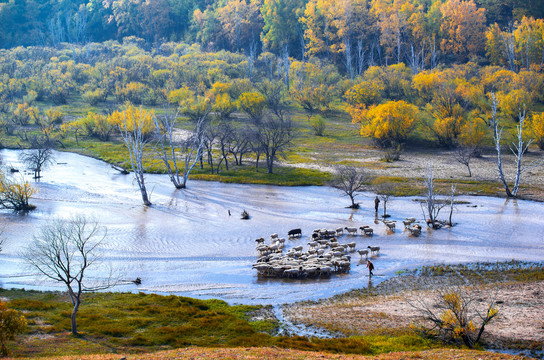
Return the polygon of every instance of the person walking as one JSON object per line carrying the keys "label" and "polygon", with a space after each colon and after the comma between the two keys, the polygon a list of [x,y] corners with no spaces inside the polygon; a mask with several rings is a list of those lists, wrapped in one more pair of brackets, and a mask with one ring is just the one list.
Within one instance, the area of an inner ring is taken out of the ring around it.
{"label": "person walking", "polygon": [[374,201],[375,203],[375,212],[377,213],[378,211],[380,200],[378,197],[379,196],[376,196]]}
{"label": "person walking", "polygon": [[369,260],[367,260],[367,266],[366,266],[369,270],[369,277],[373,275],[374,266],[373,263]]}

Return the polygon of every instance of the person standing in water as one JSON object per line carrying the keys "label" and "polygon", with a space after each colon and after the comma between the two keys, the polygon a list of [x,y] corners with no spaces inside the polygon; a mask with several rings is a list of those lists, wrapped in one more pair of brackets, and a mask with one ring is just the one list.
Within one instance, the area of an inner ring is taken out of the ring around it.
{"label": "person standing in water", "polygon": [[369,260],[367,260],[367,266],[366,266],[369,270],[369,277],[373,275],[374,266],[373,263]]}
{"label": "person standing in water", "polygon": [[380,200],[378,197],[379,196],[376,196],[374,201],[375,203],[375,212],[377,213],[378,211]]}

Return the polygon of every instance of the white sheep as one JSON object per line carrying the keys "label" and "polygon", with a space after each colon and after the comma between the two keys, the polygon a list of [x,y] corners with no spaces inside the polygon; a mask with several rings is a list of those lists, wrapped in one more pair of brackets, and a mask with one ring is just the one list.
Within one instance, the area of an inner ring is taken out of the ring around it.
{"label": "white sheep", "polygon": [[355,227],[346,227],[344,228],[348,233],[348,235],[356,235],[357,233],[357,228]]}

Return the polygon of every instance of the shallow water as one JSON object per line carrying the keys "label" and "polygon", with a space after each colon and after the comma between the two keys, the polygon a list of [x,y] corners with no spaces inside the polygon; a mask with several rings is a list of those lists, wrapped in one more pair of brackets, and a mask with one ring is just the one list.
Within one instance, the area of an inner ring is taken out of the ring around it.
{"label": "shallow water", "polygon": [[[165,175],[148,175],[147,180],[153,206],[149,208],[144,207],[132,176],[121,175],[104,162],[71,153],[55,153],[55,165],[43,172],[41,181],[35,184],[40,191],[32,201],[38,209],[26,215],[0,212],[6,243],[0,257],[0,286],[33,289],[63,289],[59,284],[45,281],[25,266],[19,254],[43,225],[53,218],[67,218],[79,214],[93,217],[109,231],[103,247],[104,261],[101,269],[89,274],[90,278],[100,279],[109,271],[109,265],[122,270],[126,279],[142,278],[142,285],[119,285],[118,290],[164,293],[203,298],[220,298],[230,303],[275,304],[328,297],[356,288],[373,286],[403,269],[438,263],[516,260],[544,261],[544,203],[484,197],[458,197],[471,204],[456,205],[453,220],[459,224],[451,229],[423,232],[419,238],[409,237],[402,229],[401,220],[407,217],[423,218],[420,206],[413,198],[396,198],[388,203],[388,212],[397,223],[395,234],[388,234],[382,223],[374,224],[373,194],[363,194],[359,199],[362,206],[357,212],[344,207],[350,202],[336,190],[328,187],[286,187],[255,185],[225,184],[190,180],[186,190],[176,192]],[[304,236],[297,240],[288,240],[286,248],[307,243],[313,229],[366,225],[371,225],[376,232],[372,238],[342,236],[340,243],[356,241],[359,249],[374,244],[381,247],[380,255],[373,257],[376,276],[369,281],[365,265],[358,266],[359,255],[353,255],[350,274],[334,275],[329,279],[306,280],[259,279],[251,266],[256,260],[255,239],[277,233],[285,237],[289,229],[301,227]],[[16,151],[3,149],[0,153],[1,165],[21,168]],[[250,221],[241,220],[239,215],[244,208],[252,215]]]}

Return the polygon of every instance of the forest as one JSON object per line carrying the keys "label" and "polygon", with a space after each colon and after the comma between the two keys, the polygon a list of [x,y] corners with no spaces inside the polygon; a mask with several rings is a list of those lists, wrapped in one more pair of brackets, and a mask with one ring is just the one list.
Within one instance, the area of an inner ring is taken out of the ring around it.
{"label": "forest", "polygon": [[[225,171],[233,176],[227,181],[291,184],[323,184],[330,175],[305,168],[278,168],[278,160],[288,155],[293,163],[308,163],[309,154],[363,143],[385,149],[385,161],[396,160],[406,146],[457,148],[470,173],[469,160],[494,142],[492,127],[497,119],[505,129],[503,143],[515,138],[518,126],[524,131],[522,137],[544,149],[544,7],[540,2],[500,1],[347,0],[343,1],[232,1],[207,3],[158,0],[154,1],[107,1],[43,3],[19,1],[0,3],[1,26],[0,51],[0,124],[3,130],[2,145],[8,147],[63,148],[97,156],[125,169],[130,167],[121,140],[141,122],[142,155],[140,160],[142,171],[169,172],[176,188],[184,187],[190,171],[213,176]],[[263,167],[269,175],[281,170],[282,176],[271,179],[258,170]],[[343,159],[329,157],[326,161],[337,162]]]}

